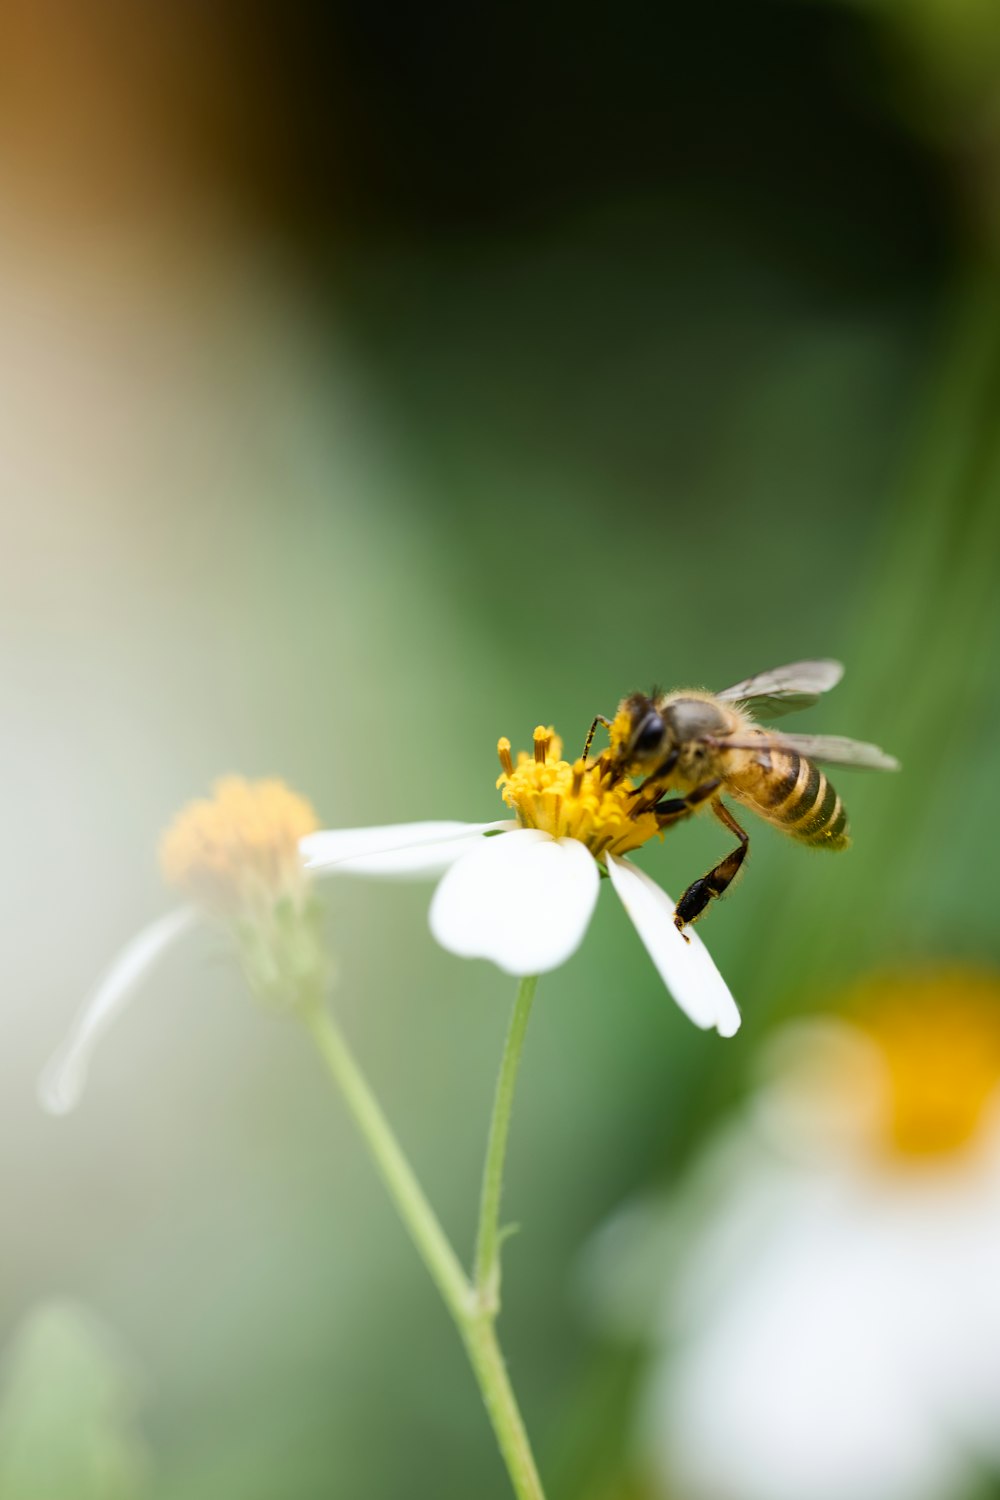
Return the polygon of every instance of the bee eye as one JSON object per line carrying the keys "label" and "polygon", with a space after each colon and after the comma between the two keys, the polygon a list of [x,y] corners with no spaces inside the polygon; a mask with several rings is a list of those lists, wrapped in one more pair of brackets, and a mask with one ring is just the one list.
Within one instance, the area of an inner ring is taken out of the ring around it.
{"label": "bee eye", "polygon": [[649,754],[658,749],[663,742],[665,731],[665,726],[660,716],[655,714],[648,714],[636,735],[633,747],[634,752],[640,755]]}

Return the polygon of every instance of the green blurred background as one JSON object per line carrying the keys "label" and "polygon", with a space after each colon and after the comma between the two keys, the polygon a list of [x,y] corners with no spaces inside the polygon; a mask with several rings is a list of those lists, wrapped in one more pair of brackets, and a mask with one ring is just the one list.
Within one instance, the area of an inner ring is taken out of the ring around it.
{"label": "green blurred background", "polygon": [[[672,1174],[745,1084],[757,1049],[778,1017],[824,1003],[872,964],[1000,956],[994,900],[1000,865],[994,778],[1000,711],[996,590],[1000,520],[1000,287],[994,226],[1000,25],[992,6],[784,3],[544,8],[234,5],[5,0],[0,9],[0,482],[6,883],[0,1064],[0,1327],[13,1354],[3,1432],[45,1430],[30,1393],[63,1393],[64,1423],[111,1456],[90,1490],[71,1440],[57,1468],[13,1467],[4,1500],[64,1497],[500,1500],[508,1486],[457,1339],[303,1038],[256,1010],[210,940],[178,948],[107,1042],[78,1115],[54,1122],[38,1112],[33,1080],[91,981],[122,939],[165,907],[154,844],[174,810],[223,771],[284,775],[331,825],[497,814],[495,741],[552,721],[572,746],[634,686],[724,683],[803,655],[840,655],[846,684],[801,725],[878,740],[906,762],[901,778],[838,777],[854,825],[854,850],[828,863],[761,827],[745,880],[702,929],[745,1012],[734,1042],[698,1034],[670,1004],[618,905],[604,900],[582,952],[540,987],[515,1117],[505,1208],[523,1229],[508,1247],[501,1335],[552,1500],[607,1500],[625,1471],[633,1361],[594,1341],[572,1293],[573,1264],[587,1236],[630,1191]],[[481,1155],[511,983],[437,951],[425,930],[429,889],[344,884],[324,892],[341,969],[337,1011],[458,1245],[470,1250]],[[644,861],[674,894],[726,847],[700,820]],[[116,1395],[81,1412],[79,1362]]]}

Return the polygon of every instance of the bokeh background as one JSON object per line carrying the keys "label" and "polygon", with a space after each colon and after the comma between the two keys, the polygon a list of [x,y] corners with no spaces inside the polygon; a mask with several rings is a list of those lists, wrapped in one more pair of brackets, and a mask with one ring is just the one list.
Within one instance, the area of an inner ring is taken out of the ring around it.
{"label": "bokeh background", "polygon": [[[297,1032],[258,1011],[211,942],[178,948],[104,1046],[79,1113],[54,1121],[37,1110],[34,1077],[115,946],[165,906],[154,848],[174,810],[223,771],[282,775],[311,798],[326,825],[497,815],[495,741],[552,721],[571,744],[634,686],[725,683],[800,655],[839,655],[846,683],[800,725],[876,740],[906,763],[898,779],[841,775],[856,845],[830,862],[756,828],[749,873],[703,929],[746,1018],[734,1042],[698,1034],[669,1002],[620,908],[603,901],[583,951],[540,987],[517,1103],[505,1206],[523,1229],[507,1247],[502,1338],[552,1500],[603,1500],[638,1492],[631,1432],[643,1357],[594,1331],[572,1287],[580,1247],[630,1193],[674,1182],[748,1083],[757,1053],[782,1018],[835,1004],[842,986],[879,965],[997,962],[1000,454],[1000,289],[995,214],[1000,138],[1000,23],[990,4],[720,0],[710,6],[326,7],[3,0],[0,10],[0,455],[4,870],[0,1068],[0,1330],[7,1348],[8,1495],[217,1500],[503,1497],[507,1484],[459,1345],[339,1105]],[[340,968],[337,1011],[458,1245],[471,1249],[478,1172],[511,985],[494,970],[437,952],[426,930],[427,889],[344,885],[325,891]],[[674,893],[725,848],[708,820],[679,829],[645,864]]]}

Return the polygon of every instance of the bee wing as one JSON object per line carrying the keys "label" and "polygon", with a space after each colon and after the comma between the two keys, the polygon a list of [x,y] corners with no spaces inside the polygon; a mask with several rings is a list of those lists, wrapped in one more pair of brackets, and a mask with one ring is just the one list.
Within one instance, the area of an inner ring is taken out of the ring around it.
{"label": "bee wing", "polygon": [[767,734],[766,739],[735,741],[725,738],[718,742],[727,748],[759,750],[769,748],[793,751],[815,761],[851,767],[888,771],[900,770],[900,762],[876,745],[834,735],[790,734],[775,732]]}
{"label": "bee wing", "polygon": [[748,703],[759,718],[774,718],[789,712],[808,707],[817,702],[821,694],[835,686],[843,676],[844,668],[841,663],[827,658],[793,663],[748,678],[715,695],[722,700]]}

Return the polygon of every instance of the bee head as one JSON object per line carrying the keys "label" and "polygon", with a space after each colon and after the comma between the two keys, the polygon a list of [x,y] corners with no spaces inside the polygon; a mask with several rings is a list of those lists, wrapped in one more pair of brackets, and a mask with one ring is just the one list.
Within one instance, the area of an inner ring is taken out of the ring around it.
{"label": "bee head", "polygon": [[657,698],[637,692],[623,701],[612,727],[612,748],[616,761],[631,773],[640,774],[650,771],[660,764],[671,749],[673,742],[672,729],[658,708]]}

